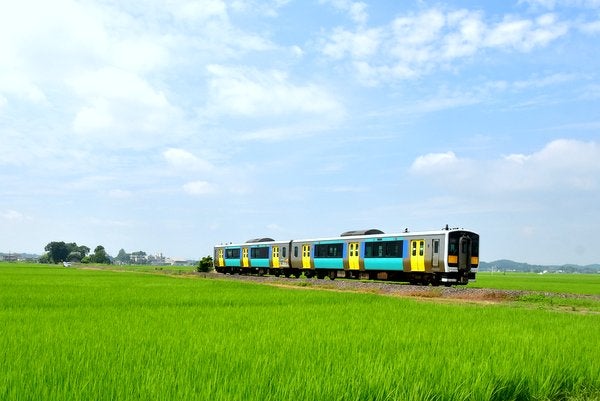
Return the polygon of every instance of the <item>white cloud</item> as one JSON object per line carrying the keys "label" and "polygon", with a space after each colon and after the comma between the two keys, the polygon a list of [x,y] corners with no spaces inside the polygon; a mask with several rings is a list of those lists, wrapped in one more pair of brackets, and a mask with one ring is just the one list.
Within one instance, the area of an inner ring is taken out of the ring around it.
{"label": "white cloud", "polygon": [[18,211],[14,210],[5,210],[4,212],[0,213],[0,217],[5,220],[15,222],[25,221],[28,220],[32,220],[32,218]]}
{"label": "white cloud", "polygon": [[592,8],[600,8],[600,0],[519,0],[519,4],[528,4],[534,8],[542,8],[553,9],[557,7],[569,7]]}
{"label": "white cloud", "polygon": [[579,29],[583,32],[591,35],[600,33],[600,20],[590,22],[582,23],[579,25]]}
{"label": "white cloud", "polygon": [[208,172],[214,170],[214,166],[209,162],[197,157],[191,153],[185,150],[176,148],[170,148],[163,152],[163,156],[170,165],[181,170]]}
{"label": "white cloud", "polygon": [[357,32],[353,32],[340,28],[336,28],[329,38],[328,42],[324,44],[322,51],[327,56],[337,59],[341,59],[347,54],[356,59],[361,59],[369,57],[376,53],[380,43],[380,29],[357,30]]}
{"label": "white cloud", "polygon": [[86,72],[68,80],[72,89],[84,103],[75,116],[72,124],[74,132],[85,135],[98,136],[104,139],[117,136],[120,140],[115,143],[106,143],[110,146],[142,146],[148,134],[161,134],[171,126],[177,117],[177,111],[169,102],[163,93],[155,89],[145,80],[136,74],[119,69],[109,68],[104,68],[99,70]]}
{"label": "white cloud", "polygon": [[189,182],[183,185],[183,190],[187,193],[191,195],[206,195],[216,193],[216,188],[212,183],[205,181],[192,181],[194,182]]}
{"label": "white cloud", "polygon": [[165,3],[167,7],[166,8],[177,18],[183,20],[195,21],[201,23],[213,18],[224,20],[228,20],[227,7],[224,1],[220,0],[203,0],[199,1],[179,0],[166,0]]}
{"label": "white cloud", "polygon": [[546,46],[550,42],[567,33],[569,27],[566,23],[558,21],[557,17],[553,14],[544,14],[533,20],[516,18],[509,16],[502,21],[491,28],[486,35],[484,42],[486,47],[495,48],[513,48],[518,51],[527,52],[531,51],[533,48]]}
{"label": "white cloud", "polygon": [[555,192],[574,191],[598,191],[600,187],[600,143],[566,139],[559,139],[549,143],[539,151],[528,154],[510,154],[494,160],[482,161],[459,158],[452,152],[427,154],[416,158],[410,169],[412,173],[429,177],[436,182],[454,190],[462,191],[473,187],[475,182],[478,189],[487,193],[504,194],[516,191],[520,192],[547,191]]}
{"label": "white cloud", "polygon": [[211,65],[206,68],[210,74],[209,85],[208,113],[215,115],[229,115],[256,118],[256,117],[307,114],[339,115],[343,113],[342,107],[334,96],[325,89],[315,84],[298,85],[291,83],[286,73],[278,70],[261,71],[250,68],[243,68],[227,67],[219,65]]}
{"label": "white cloud", "polygon": [[274,17],[278,16],[279,9],[287,5],[291,0],[271,0],[269,1],[265,0],[232,0],[229,6],[232,11],[240,13],[245,13],[258,12],[258,13],[268,17]]}
{"label": "white cloud", "polygon": [[450,168],[458,163],[459,161],[454,152],[450,151],[443,153],[430,153],[416,158],[410,168],[412,172],[423,173],[443,171]]}
{"label": "white cloud", "polygon": [[368,18],[367,8],[367,4],[363,2],[359,1],[343,0],[321,0],[320,3],[329,3],[335,8],[340,11],[347,13],[350,18],[357,24],[365,24]]}
{"label": "white cloud", "polygon": [[499,22],[494,23],[485,20],[485,16],[481,11],[459,10],[447,11],[437,8],[430,8],[417,13],[411,13],[396,17],[390,24],[368,29],[361,26],[354,31],[336,27],[321,45],[322,54],[337,60],[348,58],[360,81],[369,84],[379,83],[385,81],[418,77],[468,57],[472,57],[485,50],[496,50],[528,52],[546,45],[569,32],[569,24],[560,20],[555,14],[545,14],[530,19],[507,15]]}
{"label": "white cloud", "polygon": [[116,189],[111,189],[113,190],[109,190],[107,194],[110,198],[117,199],[128,199],[132,197],[132,192],[128,190]]}

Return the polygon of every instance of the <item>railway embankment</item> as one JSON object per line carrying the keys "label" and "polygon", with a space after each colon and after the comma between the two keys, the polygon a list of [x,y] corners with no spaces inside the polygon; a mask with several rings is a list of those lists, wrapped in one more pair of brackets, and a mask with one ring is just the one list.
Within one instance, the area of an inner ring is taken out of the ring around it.
{"label": "railway embankment", "polygon": [[[214,272],[210,273],[196,273],[206,278],[243,281],[253,282],[282,287],[370,293],[402,297],[410,297],[422,299],[488,303],[496,303],[516,301],[521,301],[563,309],[565,305],[572,304],[568,300],[588,302],[597,305],[600,314],[600,295],[591,295],[519,290],[511,290],[484,288],[477,288],[466,286],[441,287],[412,285],[402,283],[379,281],[366,281],[346,279],[331,280],[327,279],[321,280],[315,278],[307,279],[302,277],[297,279],[271,276],[239,275],[225,275]],[[581,307],[574,311],[582,311]],[[583,307],[584,311],[590,308]]]}

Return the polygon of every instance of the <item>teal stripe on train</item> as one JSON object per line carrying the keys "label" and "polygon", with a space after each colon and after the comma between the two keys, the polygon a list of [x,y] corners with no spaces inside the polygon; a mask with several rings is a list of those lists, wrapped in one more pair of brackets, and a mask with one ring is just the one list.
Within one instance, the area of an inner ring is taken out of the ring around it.
{"label": "teal stripe on train", "polygon": [[364,258],[364,264],[365,270],[388,270],[403,271],[403,258]]}
{"label": "teal stripe on train", "polygon": [[250,263],[252,267],[270,267],[269,263],[269,259],[260,258],[262,259],[260,259],[256,258],[254,259],[250,259]]}
{"label": "teal stripe on train", "polygon": [[343,258],[314,258],[314,267],[317,269],[343,269]]}

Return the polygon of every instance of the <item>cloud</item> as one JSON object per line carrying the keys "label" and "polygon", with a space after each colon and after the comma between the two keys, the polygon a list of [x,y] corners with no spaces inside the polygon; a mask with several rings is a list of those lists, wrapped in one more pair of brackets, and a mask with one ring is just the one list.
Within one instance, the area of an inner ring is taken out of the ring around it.
{"label": "cloud", "polygon": [[596,20],[591,22],[582,23],[579,25],[579,29],[584,33],[592,35],[600,33],[600,20]]}
{"label": "cloud", "polygon": [[14,210],[4,210],[6,211],[0,213],[0,218],[1,218],[8,221],[17,222],[27,221],[32,220],[32,217],[26,215],[18,211]]}
{"label": "cloud", "polygon": [[234,12],[241,13],[258,13],[265,16],[270,17],[274,17],[278,16],[279,9],[287,5],[291,0],[269,0],[271,1],[263,0],[234,0],[229,5],[230,9]]}
{"label": "cloud", "polygon": [[211,194],[216,193],[216,187],[212,184],[206,181],[192,181],[194,182],[189,182],[183,185],[183,190],[187,193],[191,195],[207,195]]}
{"label": "cloud", "polygon": [[118,143],[109,143],[110,146],[131,145],[143,146],[145,137],[149,134],[161,134],[177,119],[177,110],[168,101],[165,94],[155,89],[144,79],[137,74],[114,68],[105,68],[97,70],[85,72],[69,80],[69,85],[85,104],[76,114],[72,124],[74,132],[84,135],[93,136],[98,136],[105,139],[111,136],[119,136]]}
{"label": "cloud", "polygon": [[474,187],[487,193],[504,194],[508,193],[541,191],[562,192],[569,190],[580,192],[594,192],[600,190],[600,144],[569,139],[558,139],[549,143],[540,150],[529,154],[510,154],[490,161],[475,160],[457,157],[454,152],[434,153],[417,157],[410,168],[412,174],[428,177],[438,185],[443,185],[449,189],[461,191]]}
{"label": "cloud", "polygon": [[321,0],[320,3],[329,3],[335,8],[340,11],[347,13],[350,18],[357,24],[365,24],[368,18],[367,8],[367,4],[363,2],[358,1],[342,0]]}
{"label": "cloud", "polygon": [[233,67],[227,67],[219,65],[209,65],[207,69],[210,75],[209,80],[209,98],[207,104],[207,111],[209,115],[232,116],[251,118],[287,116],[300,114],[325,115],[339,115],[343,113],[343,108],[336,98],[324,88],[314,84],[297,85],[291,82],[288,76],[285,72],[278,70],[261,71],[253,68]]}
{"label": "cloud", "polygon": [[533,18],[522,18],[506,14],[499,22],[486,21],[485,16],[482,12],[463,9],[447,11],[437,8],[429,8],[416,13],[410,13],[396,17],[390,24],[368,29],[361,25],[354,30],[338,27],[334,28],[321,44],[321,53],[335,60],[348,59],[353,70],[358,73],[359,80],[370,85],[392,80],[400,80],[417,78],[487,50],[496,50],[526,53],[545,46],[567,33],[569,29],[569,24],[560,20],[555,14],[549,13]]}
{"label": "cloud", "polygon": [[568,24],[560,21],[554,14],[544,14],[533,20],[512,17],[508,16],[501,22],[490,28],[485,36],[483,44],[489,48],[505,48],[512,49],[523,52],[528,52],[537,47],[544,47],[550,42],[566,34],[569,28]]}
{"label": "cloud", "polygon": [[445,170],[451,168],[459,162],[459,161],[454,152],[451,151],[443,153],[431,153],[417,157],[410,167],[411,172],[422,173],[437,172],[441,170]]}
{"label": "cloud", "polygon": [[128,199],[132,197],[132,192],[128,190],[117,189],[113,189],[108,191],[107,195],[111,198],[116,199]]}
{"label": "cloud", "polygon": [[324,54],[335,59],[341,59],[347,54],[356,59],[364,59],[376,54],[378,48],[381,40],[381,33],[379,29],[363,29],[353,32],[340,28],[336,28],[330,36],[328,41],[324,45],[322,51]]}
{"label": "cloud", "polygon": [[211,19],[224,20],[228,20],[227,7],[224,1],[220,0],[206,0],[200,1],[178,0],[166,0],[165,4],[172,15],[181,20],[187,20],[197,22],[205,22]]}
{"label": "cloud", "polygon": [[553,9],[559,7],[591,8],[600,8],[600,0],[519,0],[519,4],[528,4],[534,8],[542,8]]}
{"label": "cloud", "polygon": [[209,162],[199,158],[186,150],[175,148],[170,148],[163,152],[163,156],[169,164],[177,169],[184,170],[209,172],[214,170],[214,166]]}

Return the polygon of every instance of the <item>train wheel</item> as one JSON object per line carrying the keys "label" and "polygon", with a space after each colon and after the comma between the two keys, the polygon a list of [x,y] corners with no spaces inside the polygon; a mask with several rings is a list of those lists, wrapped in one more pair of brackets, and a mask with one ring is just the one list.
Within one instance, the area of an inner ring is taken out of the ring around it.
{"label": "train wheel", "polygon": [[330,280],[334,280],[337,276],[337,272],[334,270],[332,270],[328,272],[328,276]]}

